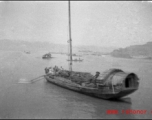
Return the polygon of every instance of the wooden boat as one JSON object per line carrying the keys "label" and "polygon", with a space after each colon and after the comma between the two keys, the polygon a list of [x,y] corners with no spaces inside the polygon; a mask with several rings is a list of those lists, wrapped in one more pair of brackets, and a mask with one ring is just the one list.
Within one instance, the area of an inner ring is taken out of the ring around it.
{"label": "wooden boat", "polygon": [[[106,71],[100,76],[97,79],[97,84],[96,86],[90,85],[87,82],[91,79],[82,79],[81,77],[77,77],[78,83],[72,80],[73,78],[77,78],[74,76],[72,79],[72,76],[66,77],[65,77],[58,75],[53,75],[51,74],[45,75],[45,77],[47,81],[62,87],[78,92],[95,97],[101,98],[104,99],[117,99],[123,97],[132,93],[137,90],[138,90],[139,84],[139,80],[136,74],[132,73],[127,73],[119,69],[111,69],[107,71]],[[85,78],[86,78],[84,74],[90,74],[91,77],[91,75],[90,73],[74,72],[72,73],[79,74],[83,74]],[[93,79],[93,74],[92,77]]]}
{"label": "wooden boat", "polygon": [[51,53],[48,53],[42,56],[43,59],[48,59],[52,58]]}
{"label": "wooden boat", "polygon": [[[80,59],[73,59],[72,61],[78,62],[82,62],[84,60],[82,59],[78,58]],[[69,61],[71,60],[66,60]]]}
{"label": "wooden boat", "polygon": [[69,39],[70,53],[70,57],[69,61],[70,63],[69,70],[58,70],[52,69],[51,73],[48,72],[48,69],[45,69],[46,75],[44,76],[47,81],[49,82],[65,88],[68,89],[81,93],[92,96],[97,97],[104,99],[117,99],[123,97],[132,93],[138,90],[139,84],[139,80],[138,76],[134,73],[129,73],[119,69],[111,69],[104,72],[100,75],[99,73],[97,77],[97,73],[95,76],[90,73],[73,71],[72,68],[72,60],[73,62],[72,55],[72,42],[71,35],[70,8],[70,0],[69,2]]}

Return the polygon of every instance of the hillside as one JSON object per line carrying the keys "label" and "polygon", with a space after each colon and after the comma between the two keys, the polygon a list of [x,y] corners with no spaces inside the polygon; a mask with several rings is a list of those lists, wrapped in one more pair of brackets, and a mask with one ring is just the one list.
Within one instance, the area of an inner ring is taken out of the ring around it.
{"label": "hillside", "polygon": [[[23,51],[41,51],[41,50],[53,52],[66,53],[67,53],[68,49],[68,45],[58,44],[51,43],[47,42],[32,42],[17,40],[13,40],[4,39],[0,40],[0,50],[6,50],[4,51],[8,50]],[[95,53],[97,52],[102,54],[106,54],[111,52],[116,48],[111,47],[107,47],[91,46],[73,46],[73,53],[79,53],[83,52],[84,53],[86,51],[90,51],[90,53]]]}
{"label": "hillside", "polygon": [[152,42],[147,42],[146,44],[140,45],[135,45],[124,48],[117,49],[112,52],[111,51],[111,55],[115,57],[130,58],[151,58],[152,56]]}

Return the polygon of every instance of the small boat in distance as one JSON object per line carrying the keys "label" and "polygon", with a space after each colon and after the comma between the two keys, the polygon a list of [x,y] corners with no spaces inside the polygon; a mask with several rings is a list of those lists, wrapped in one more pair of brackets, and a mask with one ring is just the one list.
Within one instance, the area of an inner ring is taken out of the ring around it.
{"label": "small boat in distance", "polygon": [[44,75],[45,79],[50,83],[57,85],[61,87],[91,96],[100,98],[105,99],[118,99],[122,97],[126,96],[138,90],[139,84],[139,79],[137,75],[135,73],[131,72],[124,72],[123,70],[115,68],[116,69],[111,69],[106,71],[101,74],[98,72],[94,75],[88,72],[83,72],[73,71],[72,68],[72,62],[74,61],[72,58],[72,44],[71,33],[71,29],[70,6],[70,1],[68,2],[69,12],[69,42],[70,49],[69,70],[65,70],[61,68],[61,69],[56,66],[54,67],[45,68],[45,71],[46,75]]}
{"label": "small boat in distance", "polygon": [[27,54],[30,54],[30,51],[23,51]]}
{"label": "small boat in distance", "polygon": [[49,53],[43,55],[42,58],[44,59],[48,59],[52,58],[50,51]]}
{"label": "small boat in distance", "polygon": [[[82,62],[84,60],[82,59],[73,59],[72,61],[78,62]],[[69,61],[71,60],[66,60]]]}
{"label": "small boat in distance", "polygon": [[[73,59],[72,60],[72,61],[77,62],[82,62],[84,60],[79,58],[81,57]],[[69,59],[66,61],[71,61]]]}

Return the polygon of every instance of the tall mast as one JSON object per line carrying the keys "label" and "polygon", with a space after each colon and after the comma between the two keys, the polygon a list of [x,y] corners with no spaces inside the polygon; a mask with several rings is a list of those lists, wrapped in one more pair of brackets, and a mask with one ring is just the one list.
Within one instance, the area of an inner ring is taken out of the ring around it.
{"label": "tall mast", "polygon": [[71,31],[71,18],[70,5],[70,0],[68,2],[68,7],[69,5],[68,9],[69,7],[69,39],[70,45],[69,43],[70,47],[70,68],[69,68],[71,72],[72,70],[72,44]]}

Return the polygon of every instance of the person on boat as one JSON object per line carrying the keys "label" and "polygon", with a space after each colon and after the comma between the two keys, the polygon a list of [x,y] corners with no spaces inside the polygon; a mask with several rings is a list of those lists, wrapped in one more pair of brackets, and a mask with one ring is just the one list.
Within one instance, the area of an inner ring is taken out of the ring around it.
{"label": "person on boat", "polygon": [[95,88],[97,87],[97,78],[99,77],[100,73],[101,72],[96,72],[95,76],[94,76],[85,83],[84,82],[82,86],[92,87]]}
{"label": "person on boat", "polygon": [[60,70],[58,66],[57,65],[56,70],[58,72]]}
{"label": "person on boat", "polygon": [[45,71],[45,73],[48,74],[49,72],[49,70],[46,66]]}
{"label": "person on boat", "polygon": [[45,69],[45,73],[48,74],[54,75],[54,69],[53,71],[52,67],[47,68],[47,66]]}
{"label": "person on boat", "polygon": [[50,68],[49,74],[50,72],[51,75],[55,75],[55,73],[53,69],[54,68]]}
{"label": "person on boat", "polygon": [[53,69],[56,73],[57,66],[55,64],[55,67]]}
{"label": "person on boat", "polygon": [[97,71],[94,77],[97,79],[99,77],[100,73],[100,72]]}
{"label": "person on boat", "polygon": [[55,75],[59,75],[61,71],[61,69],[59,69],[56,65],[53,69],[53,70],[55,74]]}
{"label": "person on boat", "polygon": [[97,71],[94,77],[93,81],[96,86],[97,84],[97,78],[98,78],[100,74],[101,73]]}
{"label": "person on boat", "polygon": [[52,70],[55,70],[56,66],[52,68],[54,69]]}
{"label": "person on boat", "polygon": [[64,70],[62,67],[61,65],[61,70]]}
{"label": "person on boat", "polygon": [[55,74],[60,76],[62,72],[62,71],[59,67],[56,72],[57,73]]}

